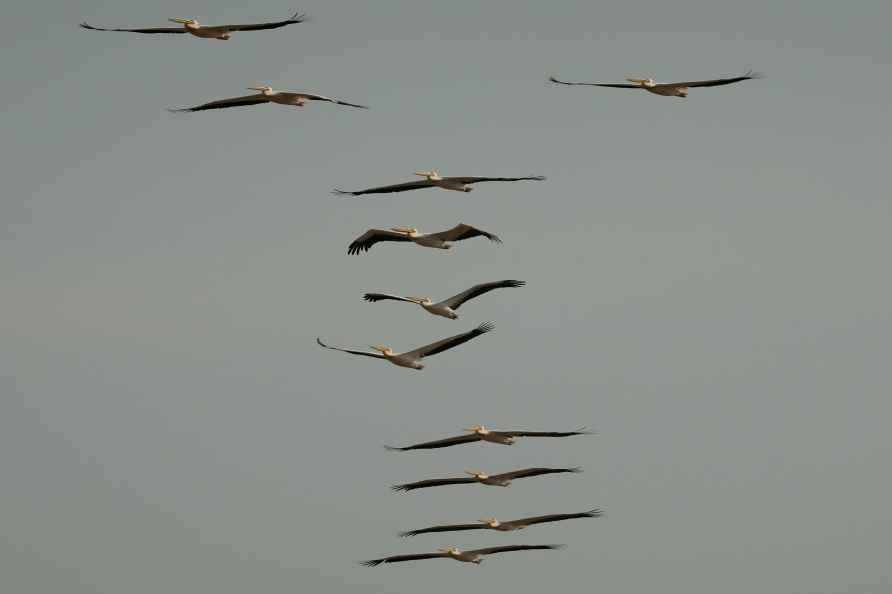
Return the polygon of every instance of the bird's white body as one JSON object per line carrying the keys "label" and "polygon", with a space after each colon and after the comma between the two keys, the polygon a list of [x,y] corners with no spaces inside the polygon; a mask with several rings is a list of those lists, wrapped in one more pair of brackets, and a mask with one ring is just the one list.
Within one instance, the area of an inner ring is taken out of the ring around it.
{"label": "bird's white body", "polygon": [[455,547],[443,550],[441,551],[448,554],[451,559],[458,561],[479,564],[483,561],[483,556],[472,552],[465,552]]}
{"label": "bird's white body", "polygon": [[481,484],[491,486],[508,487],[511,483],[511,479],[507,478],[498,478],[479,471],[467,471],[467,473],[477,480]]}
{"label": "bird's white body", "polygon": [[415,172],[415,175],[425,178],[437,187],[447,190],[459,191],[462,192],[469,192],[473,190],[472,185],[463,182],[454,178],[443,178],[437,170],[432,170],[428,171],[419,171]]}
{"label": "bird's white body", "polygon": [[657,95],[664,96],[687,97],[688,93],[688,87],[670,83],[657,83],[652,79],[627,79],[631,82],[638,84],[647,91]]}
{"label": "bird's white body", "polygon": [[516,441],[514,437],[500,433],[491,431],[483,425],[478,425],[467,429],[467,431],[471,432],[479,436],[484,441],[504,445],[513,445]]}
{"label": "bird's white body", "polygon": [[421,358],[417,353],[413,351],[402,353],[396,353],[389,348],[385,347],[372,347],[379,351],[384,357],[388,361],[397,366],[419,370],[423,369],[425,365],[421,362]]}
{"label": "bird's white body", "polygon": [[223,40],[229,40],[231,37],[231,33],[226,27],[202,27],[198,21],[193,19],[169,19],[170,21],[182,24],[187,32],[192,35],[201,38],[205,38]]}

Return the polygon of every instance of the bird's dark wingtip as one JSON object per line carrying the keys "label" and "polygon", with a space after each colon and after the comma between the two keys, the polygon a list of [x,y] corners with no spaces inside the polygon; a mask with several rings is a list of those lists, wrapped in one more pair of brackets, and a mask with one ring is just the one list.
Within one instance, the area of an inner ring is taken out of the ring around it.
{"label": "bird's dark wingtip", "polygon": [[383,446],[386,450],[391,451],[395,451],[399,452],[402,451],[406,451],[405,448],[386,445]]}
{"label": "bird's dark wingtip", "polygon": [[495,325],[492,321],[488,321],[483,323],[478,326],[478,330],[482,333],[485,333],[490,331],[494,329]]}
{"label": "bird's dark wingtip", "polygon": [[605,514],[604,513],[601,509],[597,508],[595,508],[586,512],[587,517],[592,517],[596,518],[601,517]]}
{"label": "bird's dark wingtip", "polygon": [[366,560],[368,561],[364,561],[358,562],[362,565],[366,567],[374,567],[382,563],[384,561],[382,560]]}

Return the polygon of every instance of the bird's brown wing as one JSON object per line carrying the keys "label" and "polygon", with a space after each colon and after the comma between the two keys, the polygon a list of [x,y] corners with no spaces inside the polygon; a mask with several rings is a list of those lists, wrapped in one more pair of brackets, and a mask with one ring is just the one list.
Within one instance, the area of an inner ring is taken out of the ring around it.
{"label": "bird's brown wing", "polygon": [[740,82],[746,80],[757,79],[763,77],[759,74],[751,71],[748,71],[745,75],[736,77],[697,81],[692,81],[671,83],[671,86],[678,87],[686,87],[690,88],[697,87],[702,87],[721,86]]}
{"label": "bird's brown wing", "polygon": [[400,492],[407,492],[413,490],[432,487],[461,484],[468,484],[478,482],[475,478],[467,477],[469,478],[432,479],[430,479],[399,485],[395,485],[391,487],[392,490]]}
{"label": "bird's brown wing", "polygon": [[147,34],[183,34],[188,31],[183,27],[137,28],[103,28],[90,25],[86,22],[82,22],[79,26],[85,29],[99,31],[132,32]]}
{"label": "bird's brown wing", "polygon": [[462,435],[434,441],[426,442],[404,447],[397,447],[385,446],[387,450],[396,451],[406,451],[420,449],[432,449],[448,447],[456,445],[478,441],[482,439],[479,435],[471,433],[470,434]]}
{"label": "bird's brown wing", "polygon": [[268,103],[269,99],[264,94],[255,94],[246,96],[223,99],[210,102],[193,107],[176,109],[168,109],[172,112],[195,112],[216,109],[223,109],[233,107],[253,105],[257,104]]}
{"label": "bird's brown wing", "polygon": [[506,523],[523,526],[581,518],[599,517],[604,514],[598,509],[594,509],[587,512],[579,513],[559,514],[555,514],[531,517],[511,521]]}
{"label": "bird's brown wing", "polygon": [[387,186],[377,187],[354,191],[344,191],[336,189],[332,192],[338,195],[347,195],[358,196],[366,194],[395,193],[432,187],[435,185],[429,180],[425,179]]}
{"label": "bird's brown wing", "polygon": [[441,340],[406,353],[407,356],[422,358],[434,355],[442,352],[464,343],[476,337],[491,331],[495,327],[493,323],[489,322],[485,322],[473,330]]}
{"label": "bird's brown wing", "polygon": [[426,553],[424,554],[420,554],[400,555],[360,562],[363,566],[372,567],[385,563],[391,563],[426,559],[446,557],[446,553]]}
{"label": "bird's brown wing", "polygon": [[512,437],[565,437],[588,434],[592,433],[585,428],[581,428],[575,431],[563,432],[550,432],[528,431],[499,431],[499,433]]}
{"label": "bird's brown wing", "polygon": [[549,80],[554,83],[575,86],[593,86],[615,88],[626,88],[635,89],[642,88],[641,86],[636,84],[616,83],[598,83],[576,82],[568,82],[559,80],[550,76]]}
{"label": "bird's brown wing", "polygon": [[502,182],[527,181],[544,181],[546,176],[526,176],[524,177],[446,177],[445,180],[455,181],[459,183],[467,184],[471,184],[483,182],[491,182],[495,181]]}
{"label": "bird's brown wing", "polygon": [[531,477],[550,474],[563,473],[577,473],[582,472],[580,468],[538,468],[530,468],[522,469],[489,477],[496,480],[501,479],[514,480],[512,479]]}
{"label": "bird's brown wing", "polygon": [[496,243],[501,243],[501,239],[496,235],[463,223],[461,223],[456,226],[448,230],[436,233],[430,234],[432,237],[436,237],[444,241],[456,241],[482,236]]}
{"label": "bird's brown wing", "polygon": [[321,346],[327,349],[334,350],[351,354],[381,359],[386,358],[381,354],[368,352],[341,348],[335,347],[330,346],[322,342],[320,338],[317,337],[317,343]]}
{"label": "bird's brown wing", "polygon": [[478,284],[468,289],[445,300],[442,303],[454,310],[458,309],[464,302],[484,294],[498,288],[508,288],[525,286],[526,282],[517,280],[505,280]]}
{"label": "bird's brown wing", "polygon": [[325,96],[308,93],[299,93],[297,94],[309,100],[321,101],[334,103],[340,105],[355,107],[355,108],[368,109],[368,106],[356,104]]}
{"label": "bird's brown wing", "polygon": [[362,252],[367,252],[374,244],[385,241],[398,242],[412,242],[411,238],[406,234],[387,230],[377,229],[371,229],[353,241],[348,247],[348,254],[359,254]]}
{"label": "bird's brown wing", "polygon": [[482,523],[470,524],[450,525],[436,526],[398,533],[400,537],[409,537],[421,534],[430,533],[442,532],[463,531],[483,529],[489,528],[488,526]]}
{"label": "bird's brown wing", "polygon": [[465,551],[467,554],[490,555],[505,552],[529,550],[555,550],[563,547],[563,545],[508,545],[506,546],[494,547]]}
{"label": "bird's brown wing", "polygon": [[307,16],[298,12],[287,19],[280,21],[264,23],[216,26],[213,28],[219,28],[226,29],[230,31],[251,31],[273,29],[279,28],[294,24],[305,22],[307,20]]}

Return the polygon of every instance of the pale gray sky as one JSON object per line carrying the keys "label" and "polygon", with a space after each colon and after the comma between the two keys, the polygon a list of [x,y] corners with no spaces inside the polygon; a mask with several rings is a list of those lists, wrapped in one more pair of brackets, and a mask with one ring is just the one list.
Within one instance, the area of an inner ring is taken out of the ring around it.
{"label": "pale gray sky", "polygon": [[[0,259],[4,282],[0,327],[0,568],[5,591],[18,594],[363,592],[444,594],[458,587],[529,594],[556,587],[631,594],[874,593],[890,589],[890,401],[892,209],[887,181],[892,127],[889,2],[654,0],[605,3],[516,1],[242,3],[234,1],[23,2],[2,8],[0,51],[2,65]],[[162,25],[169,16],[193,16],[209,23],[278,19],[300,8],[312,22],[273,32],[237,34],[230,42],[81,31],[80,20],[108,26]],[[380,447],[442,437],[477,421],[503,428],[560,429],[591,425],[599,436],[393,455]],[[410,225],[434,231],[462,221],[500,234],[504,245],[470,240],[447,252],[384,244],[357,258],[345,255],[348,243],[370,226]],[[328,191],[404,181],[414,169],[433,167],[452,175],[548,175],[545,183],[485,185],[468,195],[433,191],[348,201]],[[317,334],[338,345],[414,347],[492,319],[496,331],[433,359],[421,373],[319,349]],[[582,465],[585,475],[523,480],[508,490],[458,487],[398,496],[387,485],[479,467],[499,471],[529,465]],[[175,116],[163,110],[240,94],[246,86],[268,83],[279,88],[312,90],[372,106],[370,112],[317,104],[300,111],[268,106]],[[597,506],[608,512],[600,519],[538,527],[516,535],[464,534],[398,539],[396,532],[434,523],[584,510]],[[752,67],[767,78],[718,89],[694,89],[687,101],[624,91],[552,86],[545,78],[620,80],[627,75],[676,80],[735,75]],[[504,555],[476,567],[436,560],[367,570],[358,560],[453,545],[466,548],[504,543],[567,543],[563,552]],[[457,322],[433,317],[402,303],[364,304],[366,290],[446,296],[477,282],[505,278],[527,279],[528,287],[497,292],[465,305]]]}

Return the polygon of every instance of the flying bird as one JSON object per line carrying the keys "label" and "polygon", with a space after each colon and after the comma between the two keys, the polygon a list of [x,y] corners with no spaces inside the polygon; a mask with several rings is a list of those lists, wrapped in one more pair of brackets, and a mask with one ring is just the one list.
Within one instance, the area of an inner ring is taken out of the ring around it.
{"label": "flying bird", "polygon": [[196,37],[223,40],[230,40],[232,32],[241,31],[254,31],[281,28],[290,25],[304,22],[308,19],[304,14],[296,13],[287,19],[280,21],[265,23],[230,25],[203,26],[195,19],[172,18],[168,21],[184,25],[180,27],[144,28],[106,28],[96,27],[84,22],[79,25],[83,28],[89,30],[104,31],[131,32],[147,34],[183,34],[188,33]]}
{"label": "flying bird", "polygon": [[762,78],[760,74],[750,71],[743,75],[730,78],[696,81],[665,83],[657,83],[652,78],[645,79],[629,78],[625,79],[634,84],[614,83],[565,82],[550,76],[549,80],[554,83],[568,85],[596,86],[601,87],[636,89],[643,89],[657,95],[666,96],[687,97],[689,88],[702,87],[722,86],[748,80]]}
{"label": "flying bird", "polygon": [[482,425],[475,425],[464,430],[466,434],[439,440],[421,443],[403,447],[384,446],[390,451],[405,451],[423,449],[435,449],[448,447],[456,445],[481,441],[505,445],[513,445],[518,437],[566,437],[590,434],[584,427],[575,431],[563,432],[515,431],[493,431]]}
{"label": "flying bird", "polygon": [[443,549],[438,549],[437,552],[420,554],[400,555],[371,560],[362,562],[364,566],[373,567],[385,563],[391,563],[438,558],[447,558],[470,563],[479,564],[483,561],[483,556],[505,552],[529,550],[555,550],[563,547],[565,545],[511,545],[507,546],[495,547],[463,551],[454,547]]}
{"label": "flying bird", "polygon": [[532,525],[581,518],[597,518],[602,516],[603,512],[598,509],[593,509],[586,512],[578,513],[556,514],[525,518],[501,522],[494,518],[481,519],[478,523],[435,526],[400,533],[400,537],[409,537],[427,533],[478,530],[492,530],[506,532],[520,530]]}
{"label": "flying bird", "polygon": [[435,302],[429,297],[405,297],[396,295],[380,293],[366,293],[363,298],[367,301],[372,303],[385,300],[393,300],[419,304],[423,309],[432,314],[454,320],[460,316],[454,311],[467,301],[498,288],[511,288],[524,286],[526,281],[512,280],[498,281],[478,284],[460,293],[439,302]]}
{"label": "flying bird", "polygon": [[424,179],[399,184],[352,191],[333,190],[333,194],[357,196],[368,194],[394,193],[433,187],[456,191],[469,192],[473,190],[473,184],[484,182],[545,181],[546,177],[542,176],[510,177],[442,177],[437,170],[416,171],[415,175]]}
{"label": "flying bird", "polygon": [[422,361],[426,357],[440,353],[462,344],[490,331],[496,327],[490,322],[486,322],[472,330],[403,353],[397,353],[387,346],[375,346],[369,347],[378,352],[370,352],[338,348],[327,345],[317,338],[317,343],[324,348],[364,356],[386,360],[398,366],[419,370],[424,368]]}
{"label": "flying bird", "polygon": [[465,471],[470,477],[464,478],[429,479],[411,483],[392,486],[393,491],[407,492],[418,489],[450,485],[479,483],[484,485],[506,487],[510,485],[512,481],[516,479],[543,475],[563,473],[578,473],[583,472],[579,467],[572,468],[528,468],[495,475],[489,475],[481,471]]}
{"label": "flying bird", "polygon": [[377,229],[370,229],[351,243],[348,248],[348,254],[359,254],[370,249],[374,244],[385,241],[402,242],[413,242],[421,246],[442,249],[448,249],[452,247],[451,242],[463,240],[479,236],[483,236],[495,243],[501,243],[501,239],[496,235],[465,224],[461,223],[451,229],[435,233],[423,234],[416,228],[402,227],[394,227],[389,230]]}
{"label": "flying bird", "polygon": [[257,87],[249,87],[248,90],[261,91],[255,94],[213,101],[193,107],[168,110],[172,112],[193,112],[269,103],[273,103],[295,107],[303,107],[308,101],[320,101],[364,109],[368,109],[367,106],[355,104],[316,94],[301,92],[274,91],[269,85]]}

